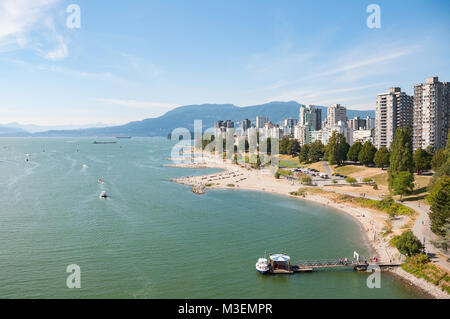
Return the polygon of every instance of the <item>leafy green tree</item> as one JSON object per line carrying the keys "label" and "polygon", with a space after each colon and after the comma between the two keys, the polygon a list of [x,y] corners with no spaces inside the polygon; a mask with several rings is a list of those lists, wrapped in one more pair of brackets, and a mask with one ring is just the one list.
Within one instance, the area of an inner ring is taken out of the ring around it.
{"label": "leafy green tree", "polygon": [[288,137],[284,137],[280,140],[279,147],[279,153],[282,154],[288,154],[288,150],[289,142],[290,141]]}
{"label": "leafy green tree", "polygon": [[299,161],[300,163],[304,162],[308,162],[309,160],[309,146],[310,145],[306,144],[302,147],[301,148],[299,154]]}
{"label": "leafy green tree", "polygon": [[337,164],[339,167],[346,160],[347,154],[350,147],[345,138],[344,134],[337,133],[336,131],[333,131],[332,135],[330,138],[327,146],[328,160],[330,164]]}
{"label": "leafy green tree", "polygon": [[402,254],[409,256],[413,256],[419,253],[423,247],[421,243],[417,237],[415,236],[411,230],[408,230],[403,233],[399,236],[394,237],[393,242],[393,243]]}
{"label": "leafy green tree", "polygon": [[415,171],[422,171],[427,170],[431,168],[431,157],[429,153],[421,148],[420,148],[415,151],[413,156],[414,162],[414,167]]}
{"label": "leafy green tree", "polygon": [[353,177],[346,177],[345,181],[346,179],[346,183],[347,182],[352,185],[353,185],[357,183],[357,180]]}
{"label": "leafy green tree", "polygon": [[397,174],[394,177],[392,188],[394,194],[396,195],[400,195],[400,201],[402,201],[403,196],[411,193],[414,187],[413,180],[413,176],[410,172],[406,171],[402,171]]}
{"label": "leafy green tree", "polygon": [[381,147],[375,154],[374,158],[374,162],[376,166],[381,168],[386,167],[388,167],[390,162],[390,153],[386,147]]}
{"label": "leafy green tree", "polygon": [[447,158],[446,154],[444,149],[438,149],[434,154],[431,161],[431,166],[434,171],[437,171],[445,162]]}
{"label": "leafy green tree", "polygon": [[360,162],[365,165],[373,164],[374,162],[374,157],[377,150],[373,144],[371,142],[367,141],[368,142],[365,142],[360,151],[358,157],[359,162]]}
{"label": "leafy green tree", "polygon": [[274,176],[276,178],[274,179],[279,179],[280,178],[280,174],[279,170],[277,170]]}
{"label": "leafy green tree", "polygon": [[412,174],[414,170],[414,164],[412,150],[412,134],[410,128],[406,127],[401,127],[396,130],[390,158],[390,165],[388,171],[389,190],[392,190],[395,176],[404,171],[410,172]]}
{"label": "leafy green tree", "polygon": [[434,187],[434,186],[442,176],[450,176],[450,130],[448,134],[446,147],[444,150],[445,160],[435,171],[435,173],[432,180],[430,184],[430,188]]}
{"label": "leafy green tree", "polygon": [[444,175],[436,184],[432,189],[429,196],[427,196],[427,200],[430,206],[431,211],[429,215],[431,222],[431,230],[436,234],[442,237],[447,236],[450,220],[450,177]]}
{"label": "leafy green tree", "polygon": [[270,138],[261,138],[260,140],[259,147],[260,145],[259,150],[261,152],[263,152],[264,149],[267,154],[271,154],[271,149],[272,139]]}
{"label": "leafy green tree", "polygon": [[355,162],[359,161],[358,160],[358,156],[363,146],[361,142],[358,141],[354,143],[350,148],[347,155],[347,160]]}
{"label": "leafy green tree", "polygon": [[308,157],[311,162],[317,162],[321,160],[323,158],[325,150],[325,147],[320,140],[318,140],[309,145]]}
{"label": "leafy green tree", "polygon": [[298,154],[300,150],[300,146],[297,140],[298,139],[291,139],[288,144],[288,146],[287,153],[292,156],[294,156]]}

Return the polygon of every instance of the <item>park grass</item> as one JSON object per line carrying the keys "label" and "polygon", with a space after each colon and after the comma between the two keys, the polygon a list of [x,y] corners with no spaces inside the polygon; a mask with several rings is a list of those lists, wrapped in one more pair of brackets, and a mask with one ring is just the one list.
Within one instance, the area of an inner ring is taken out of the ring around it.
{"label": "park grass", "polygon": [[369,177],[372,178],[375,183],[379,185],[388,186],[388,177],[387,173],[382,173]]}
{"label": "park grass", "polygon": [[332,166],[333,172],[343,175],[350,176],[354,177],[352,175],[365,170],[366,169],[362,166],[352,165],[347,165],[338,167],[335,165]]}
{"label": "park grass", "polygon": [[279,165],[280,167],[291,168],[300,167],[301,165],[297,156],[292,156],[284,154],[279,154]]}
{"label": "park grass", "polygon": [[298,164],[297,164],[293,162],[288,161],[280,159],[279,162],[279,167],[286,168],[293,168],[298,167]]}

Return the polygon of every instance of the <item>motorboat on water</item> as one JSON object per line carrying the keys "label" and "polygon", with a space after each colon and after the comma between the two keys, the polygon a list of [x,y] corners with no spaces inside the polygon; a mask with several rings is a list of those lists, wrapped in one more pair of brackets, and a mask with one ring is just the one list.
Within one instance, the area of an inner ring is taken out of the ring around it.
{"label": "motorboat on water", "polygon": [[88,165],[84,164],[81,166],[84,168],[88,168]]}
{"label": "motorboat on water", "polygon": [[98,180],[98,184],[104,184],[103,180],[100,178]]}
{"label": "motorboat on water", "polygon": [[290,263],[290,256],[283,254],[270,254],[268,259],[264,258],[259,258],[256,264],[256,270],[261,274],[271,273],[276,274],[291,274],[294,272],[292,267]]}
{"label": "motorboat on water", "polygon": [[108,197],[106,193],[106,191],[102,191],[99,196],[99,198],[104,199],[106,199]]}
{"label": "motorboat on water", "polygon": [[266,258],[259,258],[257,263],[256,264],[256,269],[258,273],[262,274],[266,274],[270,269],[268,261]]}

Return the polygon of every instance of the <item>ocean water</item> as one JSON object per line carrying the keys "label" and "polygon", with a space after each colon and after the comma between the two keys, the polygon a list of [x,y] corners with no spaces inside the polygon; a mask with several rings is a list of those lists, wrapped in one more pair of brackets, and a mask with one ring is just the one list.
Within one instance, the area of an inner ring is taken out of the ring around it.
{"label": "ocean water", "polygon": [[[369,274],[345,270],[330,270],[304,274],[265,276],[258,275],[255,270],[256,259],[270,252],[287,252],[293,260],[352,256],[355,249],[362,255],[372,255],[358,223],[343,213],[314,203],[264,193],[234,190],[214,190],[200,196],[193,194],[188,187],[170,182],[169,178],[214,172],[210,169],[188,169],[165,167],[173,143],[163,138],[134,138],[130,140],[117,140],[117,144],[93,145],[93,139],[56,138],[52,139],[28,138],[2,138],[0,142],[0,298],[422,298],[427,297],[388,273],[381,273],[381,289],[370,289],[365,285]],[[68,289],[66,267],[75,263],[81,268],[81,289]],[[103,189],[111,196],[106,200],[99,199],[98,195]],[[98,177],[105,181],[101,186],[97,182]],[[27,163],[26,153],[31,154]]]}

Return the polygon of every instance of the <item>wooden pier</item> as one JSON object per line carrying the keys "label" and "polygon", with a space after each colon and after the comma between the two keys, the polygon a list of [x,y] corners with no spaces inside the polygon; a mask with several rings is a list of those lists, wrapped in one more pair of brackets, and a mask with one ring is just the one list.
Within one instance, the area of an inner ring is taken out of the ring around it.
{"label": "wooden pier", "polygon": [[341,261],[337,260],[314,260],[312,261],[300,261],[295,264],[289,265],[287,269],[271,269],[270,272],[272,274],[288,274],[301,273],[312,272],[315,270],[327,269],[348,268],[352,268],[356,271],[369,271],[377,269],[384,270],[388,270],[402,265],[399,263],[385,263],[377,262],[367,263],[354,260]]}
{"label": "wooden pier", "polygon": [[[260,269],[271,274],[289,274],[311,272],[315,270],[324,269],[346,268],[349,269],[353,268],[353,270],[358,271],[387,270],[403,265],[400,263],[387,263],[381,262],[375,258],[372,259],[362,258],[354,251],[354,258],[339,258],[323,260],[306,260],[298,261],[295,263],[291,263],[289,255],[283,254],[270,254],[268,262],[265,258],[258,260],[257,269],[260,273]],[[264,264],[266,265],[265,270],[264,269]],[[261,266],[261,261],[263,265]]]}
{"label": "wooden pier", "polygon": [[365,271],[379,268],[383,270],[389,269],[400,266],[402,265],[398,263],[389,263],[373,262],[369,263],[359,261],[352,259],[343,260],[335,259],[332,260],[317,260],[303,261],[299,261],[295,264],[291,266],[293,272],[311,272],[316,269],[350,268],[350,267],[357,271]]}

